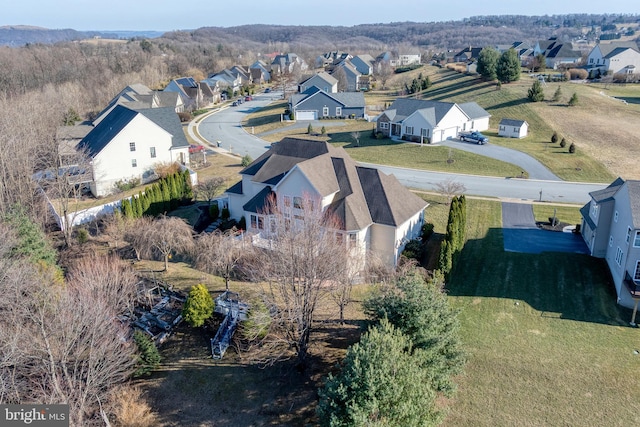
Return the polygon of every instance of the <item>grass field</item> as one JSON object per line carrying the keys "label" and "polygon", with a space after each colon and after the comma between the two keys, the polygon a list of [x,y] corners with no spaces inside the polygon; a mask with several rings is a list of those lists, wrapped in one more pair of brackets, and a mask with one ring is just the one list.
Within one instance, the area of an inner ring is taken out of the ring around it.
{"label": "grass field", "polygon": [[[640,384],[635,377],[640,364],[638,329],[628,327],[631,312],[615,305],[615,295],[604,263],[584,255],[546,253],[540,255],[505,253],[502,244],[500,202],[468,198],[468,241],[457,262],[447,287],[451,304],[458,309],[468,361],[465,371],[457,380],[459,387],[455,397],[442,403],[449,408],[444,426],[530,426],[553,425],[590,426],[603,425],[622,426],[640,423]],[[141,381],[164,426],[313,425],[317,389],[323,378],[343,356],[348,345],[358,340],[364,318],[359,303],[368,290],[364,284],[355,291],[355,302],[348,307],[347,326],[336,324],[336,307],[329,303],[321,307],[310,369],[302,375],[287,362],[261,370],[251,363],[253,349],[229,350],[222,362],[210,359],[208,337],[213,331],[194,331],[183,326],[163,348],[164,366],[149,378]],[[214,292],[225,288],[222,279],[193,270],[187,264],[175,262],[166,273],[157,273],[158,277],[185,291],[198,282],[204,283]],[[436,233],[444,233],[448,209],[443,196],[420,193],[430,203],[426,218],[434,223]],[[233,281],[231,286],[246,299],[256,292],[255,285]],[[561,219],[575,220],[576,207],[560,206],[556,210]],[[161,262],[141,262],[140,268],[161,270]],[[536,215],[546,216],[553,206],[536,205]]]}
{"label": "grass field", "polygon": [[452,303],[459,308],[464,340],[469,356],[465,374],[459,378],[459,391],[451,403],[451,411],[444,425],[451,426],[493,426],[500,425],[527,426],[556,425],[589,426],[603,425],[618,426],[637,425],[640,421],[640,384],[636,378],[640,357],[634,351],[640,348],[638,329],[628,327],[630,311],[618,307],[604,262],[582,255],[548,253],[539,255],[506,253],[502,250],[500,203],[469,199],[468,241],[454,269],[448,288]]}
{"label": "grass field", "polygon": [[[635,167],[634,159],[640,156],[640,145],[636,142],[640,133],[640,122],[636,119],[640,109],[640,85],[601,85],[570,82],[548,83],[544,88],[546,98],[551,99],[557,87],[561,87],[562,95],[558,102],[530,103],[527,98],[527,92],[534,80],[524,73],[519,81],[503,85],[499,91],[494,84],[481,81],[478,77],[458,73],[452,70],[425,66],[417,70],[392,76],[385,90],[375,90],[367,93],[365,99],[369,115],[378,114],[402,93],[402,88],[420,73],[430,78],[434,85],[416,96],[419,98],[458,103],[474,101],[491,113],[490,128],[486,133],[494,144],[516,149],[533,156],[564,180],[586,182],[610,182],[618,175],[632,179],[640,176]],[[449,157],[449,150],[434,151],[425,156],[407,147],[416,147],[406,143],[399,147],[390,141],[377,141],[369,136],[372,124],[365,123],[347,125],[362,132],[361,145],[369,148],[349,153],[357,160],[376,163],[376,158],[389,160],[388,164],[445,171],[451,170],[448,164],[441,163]],[[256,133],[284,129],[265,138],[273,143],[291,134],[298,135],[305,134],[304,130],[286,131],[287,124],[279,122],[279,116],[286,106],[283,100],[249,116],[243,125],[255,127]],[[498,123],[503,118],[525,119],[529,124],[529,135],[522,140],[498,137]],[[471,161],[458,163],[453,172],[486,174],[497,176],[514,176],[510,169],[519,173],[518,167],[492,165],[484,169],[494,169],[493,173],[476,169],[480,155]],[[344,143],[348,149],[352,148],[351,129],[334,129],[329,122],[326,126],[333,142]],[[549,141],[554,130],[568,141],[565,149]],[[567,107],[568,98],[575,92],[580,101],[576,107]],[[577,148],[576,154],[570,154],[567,147],[574,142]],[[459,156],[459,150],[453,150],[455,157]]]}

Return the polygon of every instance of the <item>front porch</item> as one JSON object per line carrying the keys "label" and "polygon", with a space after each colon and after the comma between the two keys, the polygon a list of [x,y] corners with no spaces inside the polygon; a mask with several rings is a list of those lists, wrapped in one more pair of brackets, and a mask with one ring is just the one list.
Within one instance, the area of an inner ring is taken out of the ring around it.
{"label": "front porch", "polygon": [[640,303],[640,281],[636,280],[631,277],[630,273],[626,270],[625,275],[623,282],[625,287],[630,294],[634,302],[634,306],[633,310],[632,319],[630,323],[632,326],[636,326],[635,320],[639,303]]}

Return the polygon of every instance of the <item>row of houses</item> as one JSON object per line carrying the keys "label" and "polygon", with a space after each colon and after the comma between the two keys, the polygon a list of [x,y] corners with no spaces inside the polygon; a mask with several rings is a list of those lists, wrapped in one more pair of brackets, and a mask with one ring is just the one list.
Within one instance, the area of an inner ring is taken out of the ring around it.
{"label": "row of houses", "polygon": [[[516,50],[523,66],[531,66],[536,57],[542,55],[545,59],[545,68],[556,69],[563,66],[580,66],[586,68],[589,73],[590,78],[594,78],[609,74],[636,74],[640,68],[640,51],[636,42],[632,41],[623,41],[601,42],[586,52],[583,47],[576,48],[572,43],[559,41],[555,36],[546,40],[537,41],[535,45],[531,46],[523,42],[515,42],[510,45],[500,45],[492,46],[500,53],[512,48]],[[453,62],[476,63],[482,48],[478,47],[467,47],[453,55]],[[586,63],[581,63],[586,54]]]}

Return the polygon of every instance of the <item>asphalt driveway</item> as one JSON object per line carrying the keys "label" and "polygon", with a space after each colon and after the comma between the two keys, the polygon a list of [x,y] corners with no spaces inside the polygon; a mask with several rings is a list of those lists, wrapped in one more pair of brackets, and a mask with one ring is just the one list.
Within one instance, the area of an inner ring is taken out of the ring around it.
{"label": "asphalt driveway", "polygon": [[503,231],[503,242],[505,252],[514,252],[539,254],[543,252],[578,253],[589,254],[586,244],[579,234],[542,230],[536,226],[533,211],[533,206],[530,204],[502,202]]}

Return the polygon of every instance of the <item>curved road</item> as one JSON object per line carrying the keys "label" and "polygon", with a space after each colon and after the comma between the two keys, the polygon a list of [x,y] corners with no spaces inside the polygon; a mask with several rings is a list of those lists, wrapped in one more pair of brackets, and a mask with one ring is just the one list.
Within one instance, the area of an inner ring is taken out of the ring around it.
{"label": "curved road", "polygon": [[[402,184],[411,188],[428,191],[437,191],[437,185],[446,180],[452,180],[463,184],[466,188],[466,194],[472,195],[532,201],[545,201],[571,203],[587,203],[590,199],[589,192],[605,188],[607,184],[566,182],[560,180],[537,161],[526,154],[506,148],[489,145],[478,146],[454,141],[441,144],[503,160],[520,166],[536,179],[525,179],[490,177],[436,172],[371,164],[364,165],[377,168],[386,173],[395,175]],[[253,101],[246,102],[236,107],[222,108],[202,119],[189,125],[189,134],[196,140],[200,139],[203,144],[208,145],[218,152],[230,152],[241,155],[247,154],[255,159],[271,147],[269,143],[244,130],[240,125],[244,115],[266,106],[275,100],[281,99],[282,93],[275,92],[270,94],[258,94],[253,97]],[[202,141],[194,131],[197,127],[198,133],[207,141]],[[221,141],[220,149],[214,146],[217,140]]]}

